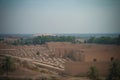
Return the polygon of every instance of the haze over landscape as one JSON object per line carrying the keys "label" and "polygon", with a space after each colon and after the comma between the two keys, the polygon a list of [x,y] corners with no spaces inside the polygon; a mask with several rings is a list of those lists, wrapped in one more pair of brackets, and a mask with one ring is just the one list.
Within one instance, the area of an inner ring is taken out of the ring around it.
{"label": "haze over landscape", "polygon": [[120,0],[0,0],[0,80],[120,80]]}
{"label": "haze over landscape", "polygon": [[1,18],[0,22],[1,24],[0,29],[0,33],[11,34],[25,34],[44,33],[120,33],[120,0],[18,0],[0,0],[0,9],[1,15],[0,13]]}

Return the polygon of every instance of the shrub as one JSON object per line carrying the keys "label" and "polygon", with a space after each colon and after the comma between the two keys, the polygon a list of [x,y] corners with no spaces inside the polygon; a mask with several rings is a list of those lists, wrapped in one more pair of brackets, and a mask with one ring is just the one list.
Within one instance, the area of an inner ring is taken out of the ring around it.
{"label": "shrub", "polygon": [[13,71],[15,70],[15,65],[13,59],[10,57],[6,56],[2,61],[1,66],[1,68],[4,72]]}
{"label": "shrub", "polygon": [[118,61],[112,61],[112,64],[110,66],[109,73],[106,80],[120,80],[120,62]]}
{"label": "shrub", "polygon": [[40,54],[39,50],[36,54],[36,55],[40,55]]}
{"label": "shrub", "polygon": [[99,76],[97,68],[95,66],[91,66],[93,67],[90,67],[88,73],[88,77],[92,80],[98,80],[99,78]]}

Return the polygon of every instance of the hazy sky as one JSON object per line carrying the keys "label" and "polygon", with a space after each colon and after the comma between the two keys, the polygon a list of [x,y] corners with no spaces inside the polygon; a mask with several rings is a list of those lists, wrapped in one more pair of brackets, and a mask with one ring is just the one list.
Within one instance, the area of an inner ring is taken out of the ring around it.
{"label": "hazy sky", "polygon": [[0,25],[0,33],[120,33],[120,0],[0,0]]}

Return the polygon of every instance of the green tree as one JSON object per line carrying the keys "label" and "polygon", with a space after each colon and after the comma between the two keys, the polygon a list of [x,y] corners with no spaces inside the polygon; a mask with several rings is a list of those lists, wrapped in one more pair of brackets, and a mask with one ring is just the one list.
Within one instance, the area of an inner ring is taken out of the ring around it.
{"label": "green tree", "polygon": [[120,35],[118,35],[117,41],[117,45],[120,45]]}
{"label": "green tree", "polygon": [[107,80],[120,80],[120,62],[118,61],[112,61],[112,64],[110,66],[109,73],[107,77]]}
{"label": "green tree", "polygon": [[115,44],[120,45],[120,35],[117,36],[119,37],[108,37],[110,36],[106,37],[108,36],[96,37],[90,37],[87,41],[87,43],[91,43],[104,44]]}
{"label": "green tree", "polygon": [[1,68],[3,73],[7,73],[8,76],[8,72],[16,70],[15,69],[15,67],[13,59],[10,57],[6,56],[5,59],[2,60]]}
{"label": "green tree", "polygon": [[4,41],[4,38],[0,38],[0,41]]}
{"label": "green tree", "polygon": [[88,77],[92,80],[99,80],[99,76],[97,68],[95,66],[91,66],[89,69],[88,73]]}
{"label": "green tree", "polygon": [[95,39],[95,37],[90,37],[87,41],[87,43],[93,43]]}

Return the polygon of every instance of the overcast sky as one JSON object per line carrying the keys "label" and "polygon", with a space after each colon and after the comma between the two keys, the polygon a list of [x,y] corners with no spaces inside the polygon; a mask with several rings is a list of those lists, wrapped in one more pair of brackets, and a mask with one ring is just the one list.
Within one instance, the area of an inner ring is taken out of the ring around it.
{"label": "overcast sky", "polygon": [[26,34],[33,33],[120,33],[120,0],[0,0],[0,25],[0,33],[22,33],[20,34],[28,33]]}

